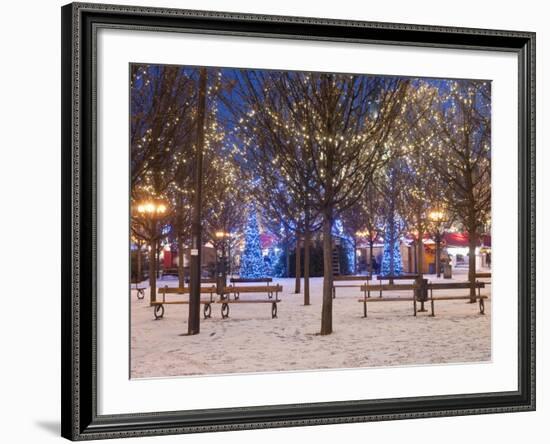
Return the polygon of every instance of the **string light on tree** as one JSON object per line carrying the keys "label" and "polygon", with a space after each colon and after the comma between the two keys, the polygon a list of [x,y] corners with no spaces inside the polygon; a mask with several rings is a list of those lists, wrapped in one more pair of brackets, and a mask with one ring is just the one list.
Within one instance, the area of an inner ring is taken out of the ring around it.
{"label": "string light on tree", "polygon": [[398,276],[402,274],[402,260],[400,250],[400,243],[396,235],[397,230],[395,226],[396,224],[394,220],[392,224],[389,220],[385,231],[383,257],[381,267],[381,274],[387,276],[389,275]]}
{"label": "string light on tree", "polygon": [[241,257],[240,272],[240,278],[257,278],[264,277],[266,273],[261,247],[259,228],[255,209],[251,208],[249,213],[247,225],[245,231],[245,245],[243,253]]}

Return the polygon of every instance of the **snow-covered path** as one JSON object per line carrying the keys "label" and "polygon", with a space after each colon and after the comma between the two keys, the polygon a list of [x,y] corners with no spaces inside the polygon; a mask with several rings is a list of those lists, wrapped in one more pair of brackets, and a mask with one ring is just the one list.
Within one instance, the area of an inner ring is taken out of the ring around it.
{"label": "snow-covered path", "polygon": [[[412,302],[394,302],[370,304],[368,318],[362,318],[363,305],[356,301],[362,295],[357,288],[339,288],[333,307],[333,334],[320,337],[322,278],[312,278],[311,283],[311,306],[303,306],[303,294],[293,294],[294,279],[277,279],[284,289],[278,311],[278,318],[271,319],[271,304],[236,304],[231,306],[230,318],[222,320],[220,313],[221,304],[212,304],[212,318],[205,320],[201,318],[201,334],[193,336],[181,335],[187,332],[188,305],[168,305],[163,319],[154,321],[153,310],[148,303],[148,289],[144,300],[137,300],[134,290],[131,296],[131,378],[299,370],[487,361],[491,359],[491,304],[487,300],[485,316],[480,315],[477,304],[469,304],[464,301],[438,301],[435,306],[436,318],[424,313],[412,317]],[[466,275],[458,269],[453,280],[464,282]],[[164,280],[161,285],[177,286],[176,280]],[[265,298],[265,295],[242,295],[241,298]],[[466,294],[467,290],[456,290],[445,294]],[[481,294],[491,294],[489,285]],[[434,276],[425,276],[435,282]]]}

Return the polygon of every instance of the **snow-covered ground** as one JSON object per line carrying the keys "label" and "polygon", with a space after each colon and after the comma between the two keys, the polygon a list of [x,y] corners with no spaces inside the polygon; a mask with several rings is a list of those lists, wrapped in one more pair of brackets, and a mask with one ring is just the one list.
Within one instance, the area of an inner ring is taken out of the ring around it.
{"label": "snow-covered ground", "polygon": [[[311,283],[311,306],[303,306],[303,294],[294,294],[294,279],[276,279],[284,288],[278,308],[278,318],[271,319],[271,304],[232,304],[229,319],[221,319],[221,304],[212,304],[212,317],[204,321],[201,308],[201,331],[199,335],[191,336],[181,335],[187,332],[188,305],[167,305],[163,320],[155,320],[149,302],[148,288],[144,300],[138,300],[133,289],[131,297],[131,378],[298,370],[470,362],[487,361],[491,359],[491,303],[486,301],[486,315],[479,315],[478,304],[469,304],[464,301],[440,301],[435,304],[435,318],[420,312],[416,318],[412,314],[412,302],[390,302],[368,304],[368,318],[363,318],[363,305],[357,302],[361,294],[358,288],[339,288],[333,306],[333,334],[320,337],[322,278],[312,278]],[[453,281],[465,281],[467,270],[455,270]],[[439,291],[438,294],[467,294],[467,290]],[[177,286],[177,281],[166,278],[159,285]],[[250,294],[240,298],[267,298],[264,294]],[[410,296],[406,291],[385,296]],[[481,294],[490,295],[490,285]],[[426,275],[431,282],[436,281],[435,276]]]}

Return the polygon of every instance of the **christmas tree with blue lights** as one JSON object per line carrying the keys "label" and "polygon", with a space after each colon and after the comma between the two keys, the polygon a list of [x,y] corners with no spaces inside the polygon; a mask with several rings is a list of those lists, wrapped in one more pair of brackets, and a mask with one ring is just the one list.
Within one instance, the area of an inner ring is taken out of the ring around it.
{"label": "christmas tree with blue lights", "polygon": [[402,274],[402,260],[400,250],[399,240],[397,234],[397,224],[394,217],[391,217],[388,221],[385,232],[384,239],[384,244],[383,257],[381,267],[381,275],[392,275],[396,276]]}
{"label": "christmas tree with blue lights", "polygon": [[266,270],[261,248],[259,228],[255,210],[251,209],[249,213],[247,225],[245,231],[245,245],[240,264],[240,278],[258,278],[266,276]]}

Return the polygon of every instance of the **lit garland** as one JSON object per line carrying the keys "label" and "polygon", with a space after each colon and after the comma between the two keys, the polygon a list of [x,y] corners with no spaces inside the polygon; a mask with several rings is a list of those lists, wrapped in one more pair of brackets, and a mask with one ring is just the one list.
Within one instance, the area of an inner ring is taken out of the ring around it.
{"label": "lit garland", "polygon": [[240,269],[240,278],[258,278],[267,276],[261,248],[259,228],[255,209],[250,209],[248,219],[247,225],[245,229],[245,243],[244,250],[241,256]]}

